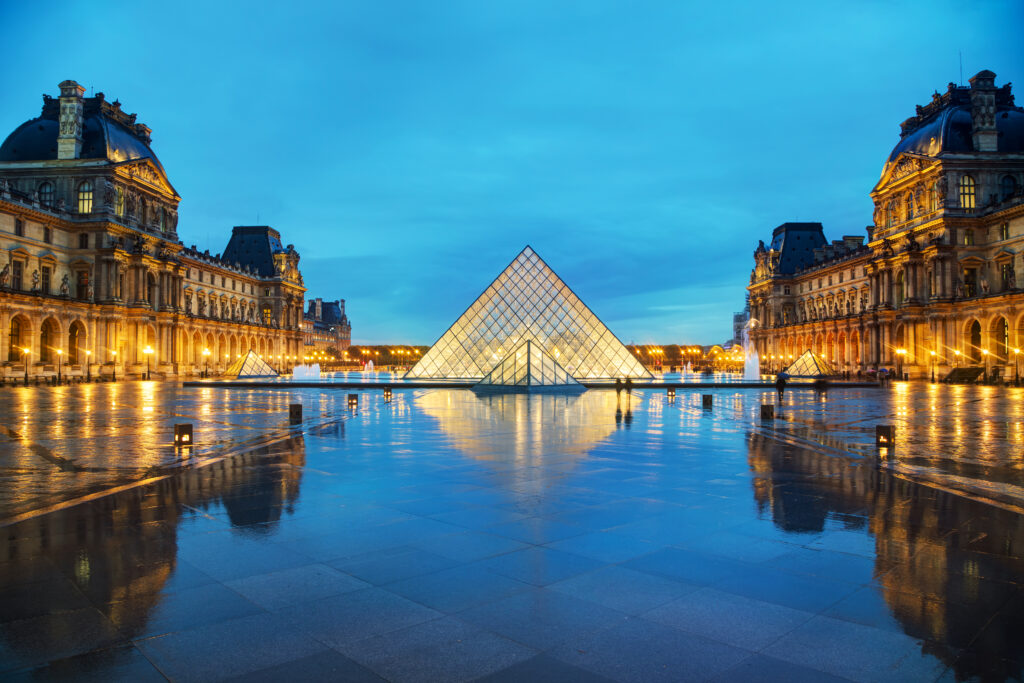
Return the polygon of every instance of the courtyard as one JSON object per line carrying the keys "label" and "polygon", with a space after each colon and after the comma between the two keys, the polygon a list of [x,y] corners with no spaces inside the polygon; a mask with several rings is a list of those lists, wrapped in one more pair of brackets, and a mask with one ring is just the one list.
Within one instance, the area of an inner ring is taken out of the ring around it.
{"label": "courtyard", "polygon": [[[1024,389],[898,383],[890,388],[788,389],[780,406],[772,390],[732,388],[679,392],[673,401],[655,389],[617,397],[613,390],[591,390],[581,395],[477,395],[466,389],[396,390],[389,402],[378,389],[359,392],[358,408],[349,408],[342,390],[185,388],[169,383],[134,383],[2,389],[0,436],[0,676],[6,679],[490,681],[827,680],[1001,680],[1021,677],[1024,660],[1024,495],[1019,491]],[[197,446],[178,452],[170,445],[173,423],[192,422]],[[898,445],[880,456],[873,444],[875,424],[894,424]],[[302,403],[303,424],[289,425],[288,405]],[[760,420],[760,404],[776,403],[776,420]],[[713,395],[711,409],[702,408],[701,392]]]}

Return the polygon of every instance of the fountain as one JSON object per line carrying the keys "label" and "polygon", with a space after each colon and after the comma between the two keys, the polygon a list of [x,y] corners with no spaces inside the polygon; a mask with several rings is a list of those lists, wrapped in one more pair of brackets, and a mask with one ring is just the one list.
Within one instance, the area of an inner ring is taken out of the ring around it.
{"label": "fountain", "polygon": [[686,375],[692,374],[692,364],[689,360],[685,365],[683,370],[683,374]]}
{"label": "fountain", "polygon": [[374,370],[374,364],[372,360],[368,360],[366,364],[364,371],[368,373],[372,373]]}
{"label": "fountain", "polygon": [[750,341],[750,330],[757,326],[758,321],[752,318],[746,325],[743,330],[743,343],[745,354],[743,380],[761,380],[761,375],[758,355]]}
{"label": "fountain", "polygon": [[312,365],[301,365],[293,367],[292,378],[294,380],[308,380],[319,381],[321,378],[320,364],[316,363]]}

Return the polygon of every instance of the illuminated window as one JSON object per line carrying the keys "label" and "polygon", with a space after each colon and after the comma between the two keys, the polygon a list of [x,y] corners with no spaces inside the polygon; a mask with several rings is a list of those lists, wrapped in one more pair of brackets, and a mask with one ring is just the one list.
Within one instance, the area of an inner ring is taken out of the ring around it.
{"label": "illuminated window", "polygon": [[960,178],[958,185],[959,207],[963,209],[975,209],[975,192],[976,188],[974,179],[970,175],[965,175]]}
{"label": "illuminated window", "polygon": [[885,223],[886,227],[891,227],[895,223],[896,217],[895,218],[896,206],[895,201],[891,201],[887,206],[885,213]]}
{"label": "illuminated window", "polygon": [[973,246],[975,243],[974,233],[973,229],[965,229],[963,236],[963,244],[966,246]]}
{"label": "illuminated window", "polygon": [[1001,264],[1001,271],[1002,287],[1003,291],[1009,290],[1014,278],[1012,264],[1008,262]]}
{"label": "illuminated window", "polygon": [[908,193],[905,198],[904,205],[904,211],[905,219],[908,220],[912,219],[914,216],[914,202],[912,193]]}
{"label": "illuminated window", "polygon": [[93,202],[93,188],[91,182],[87,181],[83,181],[78,187],[77,200],[78,198],[78,213],[83,214],[88,214],[92,212]]}
{"label": "illuminated window", "polygon": [[1009,225],[1006,221],[1000,225],[1000,235],[999,240],[1005,240],[1009,238]]}
{"label": "illuminated window", "polygon": [[1000,195],[1001,201],[1005,201],[1011,198],[1016,192],[1016,186],[1017,184],[1015,178],[1009,175],[1005,175],[1001,180],[1000,187]]}
{"label": "illuminated window", "polygon": [[48,207],[52,206],[54,199],[54,185],[48,181],[44,181],[38,188],[40,202],[44,207]]}
{"label": "illuminated window", "polygon": [[123,190],[120,186],[115,189],[115,214],[120,217],[123,217],[125,213],[125,195]]}
{"label": "illuminated window", "polygon": [[51,290],[51,268],[48,266],[41,266],[41,292],[45,294],[49,294]]}
{"label": "illuminated window", "polygon": [[8,361],[13,362],[21,360],[21,353],[20,348],[22,345],[22,328],[20,318],[13,318],[10,324],[9,337],[9,346]]}
{"label": "illuminated window", "polygon": [[929,192],[929,198],[930,210],[934,211],[938,210],[939,206],[939,198],[938,187],[937,182],[933,184]]}

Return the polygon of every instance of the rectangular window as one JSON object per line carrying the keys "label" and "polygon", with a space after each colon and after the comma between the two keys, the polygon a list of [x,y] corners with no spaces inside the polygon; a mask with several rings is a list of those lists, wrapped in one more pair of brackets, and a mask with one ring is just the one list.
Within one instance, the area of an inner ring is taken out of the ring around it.
{"label": "rectangular window", "polygon": [[828,284],[830,287],[833,283],[833,279],[831,275],[829,276],[828,277]]}
{"label": "rectangular window", "polygon": [[1003,263],[1001,266],[1002,290],[1005,291],[1009,290],[1013,279],[1012,268],[1012,263]]}
{"label": "rectangular window", "polygon": [[43,226],[43,241],[48,244],[52,244],[52,230],[47,226]]}
{"label": "rectangular window", "polygon": [[232,280],[232,289],[233,291],[236,290],[236,281]]}
{"label": "rectangular window", "polygon": [[974,297],[977,293],[977,268],[965,268],[963,271],[964,296],[969,297]]}
{"label": "rectangular window", "polygon": [[268,297],[270,296],[270,290],[269,288],[265,288],[265,293],[264,295]]}
{"label": "rectangular window", "polygon": [[785,285],[787,286],[784,286],[784,294],[787,295],[791,294],[791,289],[789,285]]}
{"label": "rectangular window", "polygon": [[88,233],[81,233],[79,236],[79,249],[87,249],[88,247],[89,237]]}
{"label": "rectangular window", "polygon": [[24,224],[23,220],[19,219],[15,219],[15,235],[20,237],[24,237]]}
{"label": "rectangular window", "polygon": [[1009,239],[1009,225],[1007,222],[1003,222],[1000,228],[1000,240],[1004,240]]}
{"label": "rectangular window", "polygon": [[48,295],[51,291],[51,268],[47,266],[43,266],[41,269],[41,292]]}
{"label": "rectangular window", "polygon": [[23,280],[24,264],[20,261],[12,261],[12,289],[17,290],[23,290]]}
{"label": "rectangular window", "polygon": [[844,272],[842,271],[840,271],[838,275],[839,280],[838,280],[840,284],[843,282],[844,276]]}
{"label": "rectangular window", "polygon": [[966,246],[972,246],[975,244],[974,233],[973,229],[965,229],[963,236],[963,244]]}
{"label": "rectangular window", "polygon": [[76,288],[76,294],[78,298],[83,300],[87,298],[88,280],[88,271],[77,271]]}
{"label": "rectangular window", "polygon": [[225,287],[225,282],[226,280],[224,276],[222,276],[221,279],[221,287]]}

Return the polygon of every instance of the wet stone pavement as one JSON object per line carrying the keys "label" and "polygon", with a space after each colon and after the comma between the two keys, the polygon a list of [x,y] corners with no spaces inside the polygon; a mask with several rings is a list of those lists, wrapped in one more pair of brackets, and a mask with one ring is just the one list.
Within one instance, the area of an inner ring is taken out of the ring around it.
{"label": "wet stone pavement", "polygon": [[[402,390],[386,403],[378,390],[362,392],[358,410],[348,411],[342,391],[193,389],[153,383],[0,390],[0,608],[0,678],[7,680],[351,680],[356,681],[1019,680],[1024,670],[1024,524],[1018,503],[1021,405],[1019,390],[898,385],[892,389],[789,390],[774,422],[761,422],[758,405],[776,398],[759,390],[714,390],[714,407],[702,410],[699,393],[638,392],[617,407],[614,392],[591,390],[580,396],[477,396],[467,390]],[[185,462],[168,445],[171,423],[194,422],[198,448]],[[869,447],[876,422],[897,424],[898,447],[879,462]],[[299,429],[287,426],[287,404],[301,401],[306,419]],[[120,491],[69,504],[116,486]]]}

